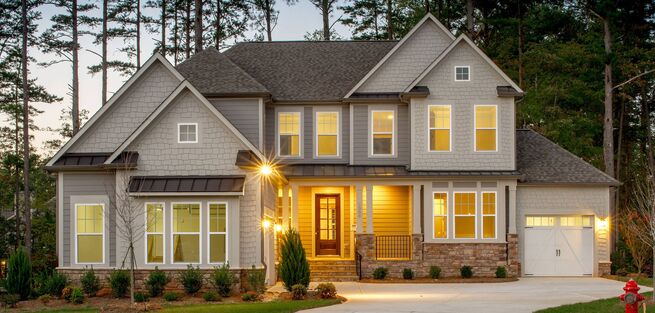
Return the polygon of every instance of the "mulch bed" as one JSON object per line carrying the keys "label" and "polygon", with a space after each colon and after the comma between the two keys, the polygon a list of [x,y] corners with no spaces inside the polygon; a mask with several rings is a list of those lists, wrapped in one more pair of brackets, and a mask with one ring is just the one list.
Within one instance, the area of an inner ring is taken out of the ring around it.
{"label": "mulch bed", "polygon": [[365,283],[389,283],[408,284],[441,283],[499,283],[519,281],[517,277],[508,278],[478,277],[467,278],[453,277],[451,278],[441,278],[437,279],[427,278],[416,278],[411,280],[399,278],[387,278],[382,280],[370,279],[363,279],[358,282]]}

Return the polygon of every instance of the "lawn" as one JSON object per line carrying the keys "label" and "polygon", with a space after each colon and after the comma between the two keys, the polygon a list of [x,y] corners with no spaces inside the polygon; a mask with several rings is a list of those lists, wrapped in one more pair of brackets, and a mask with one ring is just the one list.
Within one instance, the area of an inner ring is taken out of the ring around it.
{"label": "lawn", "polygon": [[612,275],[607,277],[607,278],[616,280],[624,282],[626,282],[630,279],[634,279],[640,286],[645,286],[652,287],[653,285],[653,279],[648,277],[643,277],[643,276],[638,279],[635,279],[635,277],[622,276],[618,276]]}
{"label": "lawn", "polygon": [[[566,305],[537,311],[534,313],[620,313],[625,311],[625,304],[618,300],[618,296],[613,298],[603,299],[589,302]],[[653,312],[655,309],[655,304],[651,304],[647,306],[649,312]],[[652,292],[644,293],[644,297],[648,299],[652,296]]]}
{"label": "lawn", "polygon": [[332,299],[328,300],[316,300],[294,301],[277,301],[261,303],[253,303],[227,304],[223,305],[219,304],[209,305],[197,305],[177,307],[170,307],[166,308],[161,312],[174,313],[202,313],[206,312],[219,313],[258,313],[262,312],[273,313],[290,313],[302,310],[332,305],[340,303],[342,301],[338,299]]}

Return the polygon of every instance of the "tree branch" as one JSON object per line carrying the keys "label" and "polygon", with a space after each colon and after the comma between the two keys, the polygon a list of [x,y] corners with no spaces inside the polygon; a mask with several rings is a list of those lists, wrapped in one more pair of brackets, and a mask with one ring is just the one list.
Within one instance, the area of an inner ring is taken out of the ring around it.
{"label": "tree branch", "polygon": [[653,69],[644,72],[629,79],[619,84],[618,84],[611,89],[614,89],[612,90],[617,89],[635,80],[645,75],[655,72],[655,69]]}

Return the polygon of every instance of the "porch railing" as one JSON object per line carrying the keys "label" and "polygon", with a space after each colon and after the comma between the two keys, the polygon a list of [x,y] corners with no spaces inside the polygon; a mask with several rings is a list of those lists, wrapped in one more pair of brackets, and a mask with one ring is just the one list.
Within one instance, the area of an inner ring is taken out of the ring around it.
{"label": "porch railing", "polygon": [[412,239],[410,235],[382,235],[380,236],[376,236],[376,257],[378,260],[391,259],[396,259],[407,260],[411,259],[412,243]]}

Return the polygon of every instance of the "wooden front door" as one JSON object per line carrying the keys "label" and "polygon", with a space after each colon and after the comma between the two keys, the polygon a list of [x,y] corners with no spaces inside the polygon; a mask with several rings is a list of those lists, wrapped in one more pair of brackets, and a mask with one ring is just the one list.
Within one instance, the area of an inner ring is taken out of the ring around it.
{"label": "wooden front door", "polygon": [[340,255],[340,194],[315,194],[315,229],[316,251],[316,255]]}

